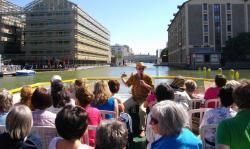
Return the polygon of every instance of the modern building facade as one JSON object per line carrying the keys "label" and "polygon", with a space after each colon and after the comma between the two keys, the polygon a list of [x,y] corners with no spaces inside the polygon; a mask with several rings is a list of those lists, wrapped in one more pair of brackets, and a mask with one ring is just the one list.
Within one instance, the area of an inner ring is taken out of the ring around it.
{"label": "modern building facade", "polygon": [[21,49],[23,44],[22,45],[23,37],[22,33],[24,26],[24,19],[22,15],[8,15],[4,13],[7,12],[11,12],[22,11],[22,8],[16,5],[5,0],[0,0],[0,54],[4,54],[2,55],[6,57],[6,55],[10,56],[14,54],[18,54],[22,53]]}
{"label": "modern building facade", "polygon": [[95,63],[109,63],[111,58],[110,45],[110,34],[108,30],[80,8],[75,4],[67,0],[36,0],[31,3],[25,8],[28,12],[26,15],[26,26],[24,31],[25,37],[25,44],[24,48],[26,53],[26,60],[29,60],[29,62],[48,64],[50,65],[56,63],[72,64]]}
{"label": "modern building facade", "polygon": [[225,45],[226,41],[230,38],[237,36],[241,32],[250,32],[250,1],[246,0],[190,0],[185,2],[180,6],[178,6],[178,12],[174,14],[174,18],[171,22],[168,27],[168,57],[169,65],[171,65],[189,68],[196,68],[201,66],[205,66],[215,68],[219,67],[223,64],[222,49]]}

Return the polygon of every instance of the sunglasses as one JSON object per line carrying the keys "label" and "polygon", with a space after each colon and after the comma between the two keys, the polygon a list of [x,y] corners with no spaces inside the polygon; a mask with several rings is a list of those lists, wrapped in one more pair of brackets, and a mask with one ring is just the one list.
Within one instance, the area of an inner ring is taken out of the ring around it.
{"label": "sunglasses", "polygon": [[154,125],[158,124],[158,120],[155,118],[151,116],[150,124],[153,125]]}
{"label": "sunglasses", "polygon": [[137,68],[137,70],[144,70],[144,68]]}

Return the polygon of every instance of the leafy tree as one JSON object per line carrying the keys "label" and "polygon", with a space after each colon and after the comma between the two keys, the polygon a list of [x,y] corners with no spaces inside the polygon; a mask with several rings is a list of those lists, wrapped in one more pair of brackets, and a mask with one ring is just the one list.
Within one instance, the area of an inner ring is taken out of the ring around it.
{"label": "leafy tree", "polygon": [[228,40],[226,43],[226,45],[223,49],[224,55],[224,59],[227,61],[249,61],[250,59],[250,34],[249,32],[247,33],[241,33],[237,36]]}
{"label": "leafy tree", "polygon": [[160,55],[161,59],[162,57],[162,62],[168,62],[168,49],[166,48],[164,49],[163,49]]}

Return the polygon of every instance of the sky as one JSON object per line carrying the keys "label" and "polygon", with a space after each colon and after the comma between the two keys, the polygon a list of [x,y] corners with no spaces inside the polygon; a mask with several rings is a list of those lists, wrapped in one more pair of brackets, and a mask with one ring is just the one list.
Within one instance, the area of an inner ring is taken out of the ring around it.
{"label": "sky", "polygon": [[[177,5],[181,5],[185,0],[69,0],[76,4],[96,20],[104,26],[110,31],[111,39],[111,45],[117,44],[126,45],[131,47],[135,54],[155,54],[156,49],[162,49],[166,47],[168,37],[167,30],[168,25],[173,17],[173,13],[177,12]],[[25,6],[33,0],[8,0],[20,6]]]}

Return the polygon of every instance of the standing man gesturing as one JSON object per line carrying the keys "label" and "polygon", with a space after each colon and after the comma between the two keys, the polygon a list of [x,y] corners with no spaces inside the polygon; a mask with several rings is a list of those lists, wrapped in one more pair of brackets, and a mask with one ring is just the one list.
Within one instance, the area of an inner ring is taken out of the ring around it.
{"label": "standing man gesturing", "polygon": [[133,73],[126,82],[126,79],[125,81],[126,74],[122,74],[121,79],[124,84],[128,87],[132,86],[132,97],[126,101],[124,103],[125,108],[125,112],[129,113],[128,112],[128,110],[132,107],[136,105],[138,105],[140,106],[139,110],[140,124],[140,128],[139,128],[141,131],[140,136],[144,137],[145,135],[145,131],[144,133],[145,128],[146,118],[146,110],[143,105],[143,104],[151,89],[153,89],[153,85],[151,77],[145,74],[144,75],[144,70],[146,67],[143,62],[138,62],[137,64],[136,62],[136,67],[137,73],[133,75]]}

